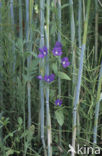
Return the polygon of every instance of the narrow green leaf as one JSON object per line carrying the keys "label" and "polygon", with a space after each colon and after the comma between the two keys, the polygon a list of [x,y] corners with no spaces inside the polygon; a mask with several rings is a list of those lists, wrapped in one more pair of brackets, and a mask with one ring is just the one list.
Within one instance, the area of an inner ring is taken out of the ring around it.
{"label": "narrow green leaf", "polygon": [[62,72],[58,72],[58,77],[60,77],[60,79],[71,80],[70,78],[66,73]]}
{"label": "narrow green leaf", "polygon": [[31,24],[32,17],[32,13],[34,0],[30,0],[29,10],[29,14],[30,22]]}
{"label": "narrow green leaf", "polygon": [[56,118],[58,123],[59,123],[60,126],[62,126],[64,122],[64,118],[63,111],[61,110],[57,110],[55,113]]}
{"label": "narrow green leaf", "polygon": [[69,4],[65,4],[63,5],[62,5],[61,9],[63,9],[71,5]]}
{"label": "narrow green leaf", "polygon": [[52,69],[55,74],[58,72],[57,65],[58,64],[54,63],[52,65]]}

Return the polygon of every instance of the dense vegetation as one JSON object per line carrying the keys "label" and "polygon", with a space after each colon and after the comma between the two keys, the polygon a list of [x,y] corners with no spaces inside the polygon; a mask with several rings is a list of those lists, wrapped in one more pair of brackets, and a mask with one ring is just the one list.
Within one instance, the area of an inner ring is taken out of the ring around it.
{"label": "dense vegetation", "polygon": [[[78,144],[85,147],[90,146],[94,149],[98,146],[101,150],[102,144],[102,92],[102,29],[101,31],[102,23],[102,5],[101,0],[32,0],[0,0],[0,156],[69,156],[82,155],[81,153],[77,154],[68,152],[70,146],[71,144],[75,150]],[[90,155],[86,153],[85,156]]]}

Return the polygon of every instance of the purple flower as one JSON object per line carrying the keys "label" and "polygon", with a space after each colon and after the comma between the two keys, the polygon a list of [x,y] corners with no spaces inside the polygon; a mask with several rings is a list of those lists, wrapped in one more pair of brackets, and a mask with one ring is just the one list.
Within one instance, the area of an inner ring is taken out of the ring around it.
{"label": "purple flower", "polygon": [[67,57],[65,57],[61,59],[62,66],[65,68],[69,66],[70,64],[70,63]]}
{"label": "purple flower", "polygon": [[48,75],[50,76],[46,75],[44,76],[44,80],[49,83],[53,81],[54,81],[55,77],[55,75],[54,74]]}
{"label": "purple flower", "polygon": [[54,47],[52,51],[53,55],[56,56],[61,56],[62,54],[62,49],[59,47]]}
{"label": "purple flower", "polygon": [[58,99],[55,101],[56,106],[61,106],[62,102],[62,100]]}
{"label": "purple flower", "polygon": [[53,74],[51,74],[50,77],[53,81],[55,79],[55,75]]}
{"label": "purple flower", "polygon": [[62,54],[62,44],[61,43],[57,41],[52,51],[53,55],[56,56],[61,56]]}
{"label": "purple flower", "polygon": [[45,46],[41,49],[40,47],[39,50],[40,52],[38,56],[40,58],[45,58],[43,57],[47,56],[48,52],[47,48]]}
{"label": "purple flower", "polygon": [[40,75],[36,77],[40,80],[41,80],[44,78]]}
{"label": "purple flower", "polygon": [[58,40],[55,45],[55,47],[59,47],[62,48],[62,45]]}

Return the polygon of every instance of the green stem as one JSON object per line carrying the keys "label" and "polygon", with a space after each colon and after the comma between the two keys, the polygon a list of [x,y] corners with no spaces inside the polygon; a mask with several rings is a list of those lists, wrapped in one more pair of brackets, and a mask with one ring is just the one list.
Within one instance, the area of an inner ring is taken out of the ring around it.
{"label": "green stem", "polygon": [[98,2],[99,1],[95,0],[95,8],[96,6],[95,11],[95,62],[97,65],[98,53]]}
{"label": "green stem", "polygon": [[97,96],[96,103],[95,116],[94,126],[94,130],[93,134],[94,132],[93,137],[93,143],[96,144],[97,144],[97,136],[98,122],[99,115],[100,103],[100,96],[101,92],[102,78],[102,62],[101,65],[99,77],[98,86]]}
{"label": "green stem", "polygon": [[[3,75],[0,71],[0,103],[2,108],[3,106],[3,81],[2,83],[3,79]],[[2,21],[2,2],[0,0],[0,37],[2,34],[2,25],[1,27]],[[0,55],[0,66],[3,67],[3,52],[1,50]]]}
{"label": "green stem", "polygon": [[[75,93],[74,105],[73,110],[73,128],[72,141],[72,145],[75,150],[76,138],[76,125],[77,111],[78,106],[79,102],[79,97],[80,93],[81,83],[83,68],[83,64],[84,56],[86,45],[87,33],[88,25],[89,15],[91,0],[90,0],[88,1],[87,2],[87,7],[86,18],[84,24],[84,29],[83,40],[81,52],[80,58],[80,62],[78,75],[78,79]],[[75,156],[75,153],[72,153],[72,156]]]}
{"label": "green stem", "polygon": [[[41,107],[40,112],[40,116],[41,120],[40,118],[41,122],[41,138],[43,146],[44,152],[44,156],[47,156],[46,147],[45,143],[44,130],[44,86],[43,81],[40,81],[40,103]],[[40,42],[40,48],[43,48],[44,44],[44,13],[45,5],[44,7],[45,3],[45,0],[40,0],[40,31],[41,35]],[[44,75],[44,59],[40,60],[40,64],[39,62],[40,66],[39,67],[40,75]]]}
{"label": "green stem", "polygon": [[71,45],[72,57],[73,71],[73,88],[74,90],[75,82],[75,76],[74,73],[75,75],[75,70],[76,66],[75,63],[76,65],[75,60],[75,52],[74,48],[75,40],[75,26],[74,15],[73,4],[73,0],[69,0],[70,8],[70,23],[71,37]]}
{"label": "green stem", "polygon": [[[29,0],[26,0],[26,50],[30,50],[29,45],[28,41],[29,42],[30,29],[29,26]],[[31,88],[30,79],[27,83],[27,91],[28,97],[27,95],[28,99],[28,129],[31,125]],[[31,61],[31,56],[28,56],[27,59],[27,67],[29,70]],[[28,75],[29,77],[29,72],[27,73]]]}
{"label": "green stem", "polygon": [[[61,42],[61,0],[58,0],[58,41]],[[58,78],[58,89],[59,97],[61,97],[61,80],[62,79]],[[62,133],[61,130],[62,132],[62,128],[60,125],[59,128],[59,143],[61,147],[61,143]],[[59,57],[59,62],[61,61],[61,57]],[[59,71],[60,69],[60,63],[59,64]],[[61,153],[60,154],[61,156]]]}
{"label": "green stem", "polygon": [[[51,118],[50,114],[49,99],[49,86],[47,86],[46,89],[46,105],[47,119],[47,132],[48,146],[48,156],[52,156],[52,145],[51,147],[52,142],[51,127]],[[48,52],[49,54],[49,24],[50,20],[49,22],[50,16],[50,0],[47,0],[47,13],[46,24],[47,22],[46,31],[46,40]],[[49,75],[49,57],[47,54],[46,61],[46,75]]]}
{"label": "green stem", "polygon": [[81,49],[82,40],[81,36],[82,34],[82,0],[78,0],[78,6],[79,4],[78,11],[78,38],[79,48]]}
{"label": "green stem", "polygon": [[[79,48],[79,52],[81,52],[81,48],[82,40],[81,36],[82,34],[82,0],[78,0],[78,42]],[[77,118],[77,124],[78,126],[77,133],[80,138],[80,120],[79,109],[78,107]],[[78,63],[79,63],[79,62],[78,61]]]}
{"label": "green stem", "polygon": [[[11,20],[11,24],[13,36],[14,39],[14,13],[13,2],[15,1],[11,0],[10,1],[10,6]],[[12,51],[14,59],[13,68],[13,72],[15,72],[15,66],[16,62],[15,49],[15,43],[13,43],[12,47]],[[13,41],[14,41],[14,40],[13,39]]]}
{"label": "green stem", "polygon": [[22,27],[23,29],[22,24],[22,2],[23,1],[19,0],[19,36],[22,41],[23,37],[23,32]]}

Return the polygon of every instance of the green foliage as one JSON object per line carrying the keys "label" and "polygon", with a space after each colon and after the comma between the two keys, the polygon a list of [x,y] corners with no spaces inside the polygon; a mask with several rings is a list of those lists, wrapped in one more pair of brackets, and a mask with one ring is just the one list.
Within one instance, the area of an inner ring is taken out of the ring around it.
{"label": "green foliage", "polygon": [[[15,0],[13,8],[14,12],[14,33],[11,26],[10,5],[10,0],[1,0],[2,5],[0,8],[0,156],[44,156],[44,151],[40,136],[41,132],[40,125],[41,124],[40,117],[40,96],[39,91],[40,81],[36,78],[39,75],[40,67],[44,69],[41,72],[43,77],[46,73],[45,71],[47,66],[46,59],[41,60],[37,57],[39,52],[40,42],[40,37],[44,38],[44,45],[47,45],[46,32],[41,36],[40,26],[44,22],[45,27],[47,23],[46,11],[47,7],[46,0],[44,7],[44,21],[40,21],[41,16],[40,1],[36,0],[29,0],[29,25],[30,29],[28,32],[28,41],[25,39],[26,29],[25,21],[26,17],[26,12],[25,1],[22,1],[22,27],[23,35],[21,39],[19,36],[20,29],[19,24],[19,5],[17,0]],[[49,87],[49,103],[51,118],[52,142],[53,156],[63,155],[67,156],[68,146],[72,141],[72,125],[73,121],[72,116],[75,89],[73,85],[73,77],[76,85],[78,75],[80,56],[81,49],[79,46],[79,25],[82,30],[81,37],[81,43],[84,29],[83,24],[85,21],[86,5],[87,1],[82,1],[82,25],[78,22],[79,2],[73,0],[73,7],[75,27],[75,37],[74,44],[71,40],[71,35],[74,35],[70,28],[71,23],[70,18],[70,6],[68,0],[61,1],[61,21],[58,19],[58,1],[51,1],[50,9],[49,38],[50,44],[49,53],[49,73],[55,73],[55,81],[49,85],[44,83],[44,117],[45,121],[44,126],[45,131],[44,135],[47,136],[47,127],[46,123],[47,119],[46,106],[45,107],[46,99],[46,87]],[[102,20],[102,11],[99,1],[98,4],[98,13],[96,10],[96,3],[92,2],[91,5],[89,21],[88,27],[87,44],[84,58],[82,79],[78,106],[77,121],[77,135],[76,142],[82,145],[86,145],[93,144],[93,134],[95,115],[95,109],[98,101],[100,101],[100,106],[97,124],[98,128],[97,135],[97,144],[101,146],[102,123],[101,125],[102,117],[102,80],[99,81],[99,72],[102,59],[102,32],[101,28]],[[62,57],[64,56],[68,57],[71,63],[70,67],[63,69],[60,58],[58,57],[54,57],[51,50],[52,50],[58,38],[59,33],[61,36],[62,50],[63,52]],[[31,104],[31,112],[32,122],[30,127],[27,126],[28,120],[28,95],[27,88],[29,82],[31,86],[30,100]],[[55,100],[58,98],[63,100],[62,107],[55,106]],[[27,58],[31,58],[29,65],[27,63]],[[75,63],[75,71],[73,74],[73,67]],[[96,57],[96,48],[98,52]],[[75,55],[73,60],[73,53],[76,54]],[[15,63],[15,69],[12,67]],[[60,136],[60,132],[62,132],[62,137]],[[61,85],[61,89],[59,83],[59,79]],[[45,138],[45,144],[47,141],[45,136]],[[60,23],[61,22],[61,31],[60,28]],[[46,145],[46,151],[48,148]],[[14,54],[13,51],[13,46],[14,48]],[[43,66],[41,63],[42,60]]]}
{"label": "green foliage", "polygon": [[60,126],[62,126],[64,122],[64,117],[63,110],[61,109],[59,109],[55,111],[55,115],[58,123],[59,123]]}
{"label": "green foliage", "polygon": [[71,80],[70,78],[66,73],[62,72],[58,72],[58,77],[62,78],[60,79]]}

